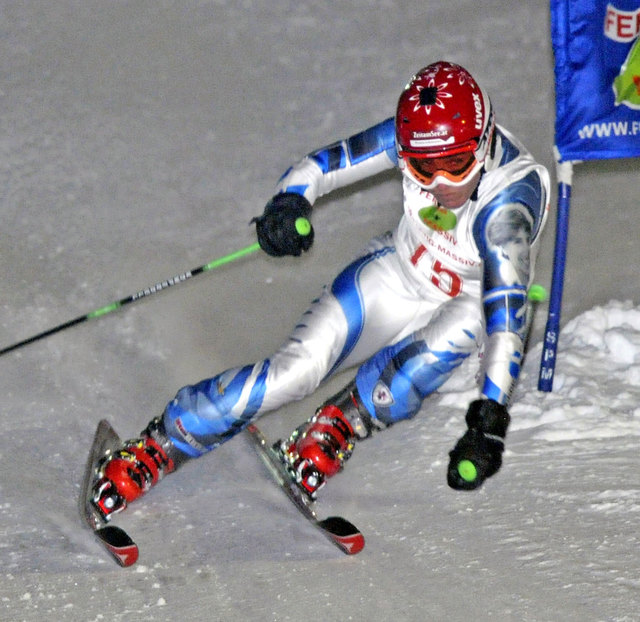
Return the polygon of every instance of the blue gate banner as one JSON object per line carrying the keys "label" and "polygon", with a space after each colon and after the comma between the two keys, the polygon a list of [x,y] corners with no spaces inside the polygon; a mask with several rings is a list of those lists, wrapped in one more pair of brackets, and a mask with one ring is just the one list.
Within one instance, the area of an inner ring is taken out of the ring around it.
{"label": "blue gate banner", "polygon": [[635,157],[640,155],[640,0],[551,0],[551,34],[555,64],[556,113],[555,140],[562,161]]}

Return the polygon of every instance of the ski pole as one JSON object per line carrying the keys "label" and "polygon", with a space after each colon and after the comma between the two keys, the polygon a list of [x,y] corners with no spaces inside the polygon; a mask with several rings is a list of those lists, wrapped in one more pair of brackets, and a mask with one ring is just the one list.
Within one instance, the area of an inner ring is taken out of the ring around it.
{"label": "ski pole", "polygon": [[260,248],[259,243],[256,242],[244,248],[214,260],[208,263],[142,290],[83,315],[63,323],[57,326],[11,345],[0,350],[0,356],[37,341],[94,318],[97,318],[117,310],[142,298],[149,296],[169,287],[183,282],[190,278],[202,273],[207,272],[256,251]]}

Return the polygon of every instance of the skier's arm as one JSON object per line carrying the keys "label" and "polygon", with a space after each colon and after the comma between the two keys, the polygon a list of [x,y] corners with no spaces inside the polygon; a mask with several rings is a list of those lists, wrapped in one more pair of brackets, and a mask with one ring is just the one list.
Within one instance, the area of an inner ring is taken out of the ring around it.
{"label": "skier's arm", "polygon": [[529,327],[527,320],[529,312],[527,292],[532,281],[539,236],[546,213],[548,191],[543,179],[535,169],[522,178],[515,181],[501,192],[485,206],[474,224],[474,238],[483,262],[482,302],[486,328],[486,338],[483,362],[483,381],[481,392],[483,398],[491,399],[500,404],[507,405],[520,372],[524,345]]}
{"label": "skier's arm", "polygon": [[297,256],[311,247],[314,233],[309,220],[313,205],[318,197],[322,196],[337,188],[346,186],[396,166],[396,161],[394,120],[390,118],[381,123],[341,141],[329,145],[309,154],[289,169],[280,179],[274,197],[268,202],[262,215],[252,220],[256,223],[258,240],[263,250],[273,256],[293,255]]}
{"label": "skier's arm", "polygon": [[480,399],[472,402],[466,415],[467,431],[451,451],[447,482],[453,488],[467,490],[475,489],[500,469],[509,419],[507,405],[520,371],[526,334],[529,329],[527,293],[532,277],[532,266],[535,254],[532,247],[543,221],[546,205],[546,191],[542,184],[536,184],[537,176],[533,174],[516,183],[487,205],[477,220],[474,234],[483,262],[483,305],[487,336],[483,361],[483,380]]}

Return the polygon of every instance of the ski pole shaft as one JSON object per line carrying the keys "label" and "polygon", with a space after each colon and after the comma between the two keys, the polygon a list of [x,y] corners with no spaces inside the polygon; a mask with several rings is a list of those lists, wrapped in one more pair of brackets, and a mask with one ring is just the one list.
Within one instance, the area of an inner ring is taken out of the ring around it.
{"label": "ski pole shaft", "polygon": [[197,275],[214,269],[225,264],[232,262],[259,249],[259,242],[251,245],[176,276],[139,291],[120,300],[116,301],[42,332],[0,350],[0,356],[37,341],[94,318],[97,318],[117,310],[142,298],[147,297],[174,285],[181,283]]}

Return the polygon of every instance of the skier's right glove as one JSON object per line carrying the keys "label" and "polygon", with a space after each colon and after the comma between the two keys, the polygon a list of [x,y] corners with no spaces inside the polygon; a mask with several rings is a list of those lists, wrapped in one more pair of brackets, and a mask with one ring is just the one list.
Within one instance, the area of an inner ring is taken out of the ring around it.
{"label": "skier's right glove", "polygon": [[268,202],[262,215],[251,220],[256,224],[257,237],[261,248],[269,255],[277,257],[289,255],[298,256],[304,251],[308,251],[312,245],[314,237],[314,231],[308,219],[312,211],[312,207],[308,200],[301,194],[285,192],[276,195]]}
{"label": "skier's right glove", "polygon": [[459,490],[472,490],[477,488],[489,477],[495,474],[501,466],[504,447],[504,440],[510,419],[506,407],[490,399],[474,400],[470,405],[466,417],[468,429],[450,453],[450,460],[447,475],[447,480],[450,487]]}

